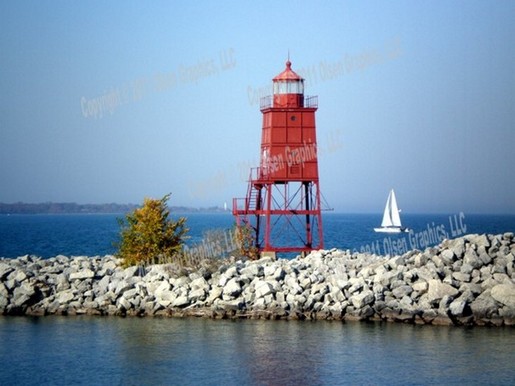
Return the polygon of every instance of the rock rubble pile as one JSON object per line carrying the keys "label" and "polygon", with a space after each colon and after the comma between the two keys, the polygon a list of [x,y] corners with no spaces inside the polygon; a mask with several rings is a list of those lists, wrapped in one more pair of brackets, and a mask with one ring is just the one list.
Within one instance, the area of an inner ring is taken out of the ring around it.
{"label": "rock rubble pile", "polygon": [[133,267],[122,269],[120,260],[113,256],[97,257],[74,257],[58,256],[47,260],[25,255],[16,259],[0,259],[0,315],[75,315],[200,316],[216,318],[318,319],[343,320],[376,320],[428,324],[481,325],[515,325],[515,242],[513,232],[500,235],[469,235],[451,240],[444,240],[439,246],[420,251],[412,251],[400,256],[388,257],[365,254],[355,254],[337,249],[316,251],[306,256],[289,260],[264,258],[257,261],[228,261],[214,269],[203,268],[193,271],[168,265],[155,265],[144,268]]}

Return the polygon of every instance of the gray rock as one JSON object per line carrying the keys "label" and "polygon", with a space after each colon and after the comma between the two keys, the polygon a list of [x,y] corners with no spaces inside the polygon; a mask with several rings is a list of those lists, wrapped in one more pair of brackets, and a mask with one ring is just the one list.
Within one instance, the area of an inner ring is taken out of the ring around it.
{"label": "gray rock", "polygon": [[242,289],[238,279],[234,277],[227,282],[223,288],[223,295],[229,296],[231,298],[235,298],[239,296],[242,291]]}
{"label": "gray rock", "polygon": [[70,264],[70,260],[67,256],[61,255],[59,255],[55,257],[55,261],[59,264],[65,266],[63,265],[68,265]]}
{"label": "gray rock", "polygon": [[314,284],[311,288],[311,294],[319,294],[322,296],[329,292],[329,288],[327,284],[325,283],[316,283],[318,284]]}
{"label": "gray rock", "polygon": [[13,268],[8,264],[1,262],[0,263],[0,280],[3,280],[8,277],[9,274],[14,271],[14,268]]}
{"label": "gray rock", "polygon": [[419,281],[412,284],[412,289],[417,292],[422,294],[423,293],[427,292],[428,287],[428,283],[425,281]]}
{"label": "gray rock", "polygon": [[466,274],[471,274],[475,268],[470,265],[471,264],[463,263],[460,268],[460,272]]}
{"label": "gray rock", "polygon": [[392,269],[396,269],[399,266],[403,266],[406,264],[405,259],[403,256],[396,256],[387,261],[389,262],[388,263]]}
{"label": "gray rock", "polygon": [[273,276],[277,268],[277,266],[275,262],[273,264],[265,265],[264,268],[264,274],[265,278],[269,279],[273,279],[271,277]]}
{"label": "gray rock", "polygon": [[191,282],[190,284],[190,288],[193,290],[201,289],[203,290],[207,290],[209,289],[209,285],[207,281],[203,278],[205,277],[199,277]]}
{"label": "gray rock", "polygon": [[453,252],[456,257],[456,258],[461,259],[463,256],[465,250],[464,239],[462,238],[456,238],[458,239],[450,240],[451,242],[449,247]]}
{"label": "gray rock", "polygon": [[284,281],[285,288],[291,293],[294,294],[298,294],[302,293],[303,289],[299,284],[296,278],[293,277],[289,275],[287,275]]}
{"label": "gray rock", "polygon": [[237,311],[243,308],[244,307],[244,303],[240,300],[238,299],[234,299],[236,300],[228,301],[219,300],[215,308],[222,310],[229,311]]}
{"label": "gray rock", "polygon": [[95,287],[97,294],[103,294],[107,292],[110,281],[110,277],[108,276],[104,276],[100,281],[96,282],[96,286]]}
{"label": "gray rock", "polygon": [[211,305],[209,304],[213,304],[213,302],[221,297],[223,292],[223,288],[219,287],[213,287],[209,293],[209,294],[206,300],[206,304]]}
{"label": "gray rock", "polygon": [[13,292],[13,296],[11,301],[14,305],[18,307],[23,305],[31,299],[31,297],[35,295],[35,288],[31,284],[27,282],[23,282],[20,286],[16,287]]}
{"label": "gray rock", "polygon": [[17,269],[19,270],[14,270],[7,276],[8,282],[9,280],[13,280],[17,283],[20,283],[27,279],[27,275],[24,271]]}
{"label": "gray rock", "polygon": [[277,281],[279,281],[284,280],[286,273],[282,267],[277,267],[273,274],[272,273],[272,278]]}
{"label": "gray rock", "polygon": [[69,276],[69,280],[81,280],[93,278],[95,275],[95,273],[90,269],[85,269],[80,271],[72,273]]}
{"label": "gray rock", "polygon": [[89,301],[84,301],[83,306],[86,310],[95,310],[99,308],[99,305],[97,301],[87,300]]}
{"label": "gray rock", "polygon": [[472,267],[477,269],[482,267],[483,266],[483,262],[478,256],[476,252],[472,249],[468,249],[464,255],[463,264],[466,264],[472,266]]}
{"label": "gray rock", "polygon": [[374,294],[371,290],[366,290],[354,295],[350,299],[354,307],[358,309],[362,308],[366,305],[368,305],[372,304],[375,298],[374,299]]}
{"label": "gray rock", "polygon": [[428,283],[428,290],[427,294],[429,303],[432,303],[436,301],[440,301],[444,296],[449,296],[454,297],[458,294],[458,290],[450,285],[436,280],[430,280]]}
{"label": "gray rock", "polygon": [[460,282],[470,282],[471,277],[470,274],[468,274],[461,272],[453,272],[452,274],[452,278],[453,278]]}
{"label": "gray rock", "polygon": [[415,267],[419,268],[425,266],[428,260],[428,256],[422,253],[415,256],[414,263]]}
{"label": "gray rock", "polygon": [[130,301],[130,300],[138,295],[139,295],[139,289],[135,288],[127,290],[123,293],[123,297]]}
{"label": "gray rock", "polygon": [[178,297],[172,301],[171,306],[174,307],[184,307],[190,304],[190,301],[187,296],[180,296]]}
{"label": "gray rock", "polygon": [[481,253],[480,252],[479,258],[483,264],[483,265],[487,265],[491,263],[492,262],[492,258],[485,252]]}
{"label": "gray rock", "polygon": [[73,292],[73,290],[65,290],[56,294],[56,300],[60,305],[67,304],[74,300],[75,296]]}
{"label": "gray rock", "polygon": [[197,288],[199,289],[192,290],[189,294],[189,301],[192,303],[199,301],[204,300],[206,296],[206,291],[202,288]]}
{"label": "gray rock", "polygon": [[400,299],[406,296],[408,296],[413,292],[413,288],[411,286],[407,285],[402,285],[392,290],[392,294],[398,299]]}
{"label": "gray rock", "polygon": [[238,271],[237,266],[232,266],[231,268],[230,266],[224,274],[229,279],[237,276],[238,275]]}
{"label": "gray rock", "polygon": [[119,309],[122,308],[126,310],[130,310],[132,307],[132,306],[129,300],[128,300],[124,297],[120,297],[117,301],[117,305]]}
{"label": "gray rock", "polygon": [[125,291],[130,289],[134,287],[134,285],[125,280],[120,280],[122,281],[118,282],[114,291],[114,292],[116,295],[123,294]]}
{"label": "gray rock", "polygon": [[275,293],[273,285],[267,281],[263,281],[261,280],[257,282],[255,286],[255,290],[256,298],[259,298]]}
{"label": "gray rock", "polygon": [[56,287],[56,291],[59,292],[69,289],[71,286],[66,274],[64,272],[59,274],[55,277]]}
{"label": "gray rock", "polygon": [[[160,305],[164,307],[167,307],[171,303],[178,297],[176,293],[172,291],[168,291],[164,290],[157,295],[155,297],[156,302]],[[187,295],[182,295],[185,296]]]}
{"label": "gray rock", "polygon": [[114,271],[117,267],[117,265],[115,261],[113,260],[108,260],[103,263],[102,268],[105,271]]}
{"label": "gray rock", "polygon": [[470,307],[474,315],[478,318],[488,318],[493,316],[498,310],[498,306],[495,300],[491,295],[491,290],[488,289],[482,293],[471,303]]}
{"label": "gray rock", "polygon": [[138,266],[132,266],[125,269],[124,268],[123,274],[123,278],[126,280],[135,276],[138,276],[140,271],[140,267]]}
{"label": "gray rock", "polygon": [[350,286],[348,290],[351,294],[361,290],[365,286],[365,282],[363,278],[361,277],[357,277],[349,279],[349,282]]}
{"label": "gray rock", "polygon": [[481,293],[482,291],[481,285],[480,284],[472,283],[462,283],[462,284],[459,289],[459,292],[463,293],[468,292],[473,293],[471,294],[477,295]]}
{"label": "gray rock", "polygon": [[445,264],[450,265],[454,262],[455,258],[455,256],[453,250],[446,249],[441,252],[441,257]]}
{"label": "gray rock", "polygon": [[298,282],[299,284],[304,290],[309,288],[311,285],[311,281],[309,277],[307,276],[300,276]]}
{"label": "gray rock", "polygon": [[457,316],[463,316],[464,311],[467,304],[467,301],[461,298],[459,298],[452,301],[449,305],[449,310],[452,315]]}
{"label": "gray rock", "polygon": [[511,283],[512,284],[508,283],[504,284],[500,284],[495,286],[491,289],[491,297],[495,300],[509,308],[515,310],[515,284]]}
{"label": "gray rock", "polygon": [[255,263],[251,263],[241,269],[241,274],[246,276],[250,279],[252,280],[255,277],[259,275],[260,271],[260,266],[257,266],[259,265]]}

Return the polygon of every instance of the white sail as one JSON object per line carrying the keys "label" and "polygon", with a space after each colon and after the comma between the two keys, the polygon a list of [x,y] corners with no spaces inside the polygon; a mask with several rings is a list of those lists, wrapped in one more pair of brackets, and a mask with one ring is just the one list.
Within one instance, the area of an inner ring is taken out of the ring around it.
{"label": "white sail", "polygon": [[393,226],[402,227],[399,212],[394,191],[392,188],[390,195],[391,193],[391,219]]}
{"label": "white sail", "polygon": [[381,227],[387,227],[392,226],[392,220],[390,212],[391,212],[391,207],[390,209],[391,203],[391,191],[388,197],[384,211]]}
{"label": "white sail", "polygon": [[380,232],[395,233],[406,232],[409,230],[407,228],[403,228],[401,224],[400,215],[396,200],[396,198],[393,188],[389,193],[384,212],[382,222],[380,228],[374,228],[375,232]]}

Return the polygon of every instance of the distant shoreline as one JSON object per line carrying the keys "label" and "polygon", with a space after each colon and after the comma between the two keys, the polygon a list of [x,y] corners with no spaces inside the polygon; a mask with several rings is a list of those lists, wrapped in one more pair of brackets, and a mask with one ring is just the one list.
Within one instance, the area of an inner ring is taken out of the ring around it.
{"label": "distant shoreline", "polygon": [[[17,214],[122,214],[134,211],[141,205],[134,204],[119,204],[115,203],[99,204],[56,203],[52,202],[40,203],[28,203],[19,202],[15,203],[0,203],[0,214],[4,215]],[[198,208],[179,206],[168,207],[172,213],[221,213],[227,211],[220,207]]]}

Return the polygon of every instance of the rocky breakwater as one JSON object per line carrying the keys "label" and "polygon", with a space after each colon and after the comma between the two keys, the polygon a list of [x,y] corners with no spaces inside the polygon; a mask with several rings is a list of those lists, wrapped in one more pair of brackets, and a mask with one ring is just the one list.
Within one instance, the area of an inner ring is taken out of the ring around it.
{"label": "rocky breakwater", "polygon": [[194,271],[167,265],[153,265],[143,270],[136,267],[123,269],[117,257],[74,257],[58,256],[47,260],[31,256],[0,260],[0,313],[11,315],[85,314],[102,315],[175,316],[199,316],[217,318],[317,319],[344,320],[378,320],[414,323],[470,325],[515,325],[515,274],[514,270],[515,242],[513,232],[500,235],[470,235],[442,242],[439,246],[421,251],[412,251],[401,256],[389,257],[364,254],[355,254],[337,249],[316,251],[303,258],[249,261],[227,261],[213,268],[204,267]]}

